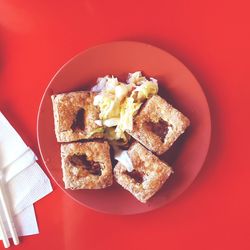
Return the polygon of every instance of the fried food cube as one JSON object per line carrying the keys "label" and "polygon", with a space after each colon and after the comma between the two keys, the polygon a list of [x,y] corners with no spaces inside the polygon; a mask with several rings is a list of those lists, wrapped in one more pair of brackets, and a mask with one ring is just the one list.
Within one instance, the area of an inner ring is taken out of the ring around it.
{"label": "fried food cube", "polygon": [[52,100],[54,116],[54,120],[56,137],[58,142],[70,142],[79,140],[84,139],[99,138],[103,138],[103,128],[99,126],[95,123],[95,120],[99,119],[99,109],[95,106],[93,104],[95,93],[87,91],[79,91],[77,92],[73,92],[61,94],[53,95],[51,96]]}
{"label": "fried food cube", "polygon": [[108,142],[104,142],[94,141],[96,142],[75,143],[61,144],[61,155],[63,176],[63,180],[65,184],[65,189],[100,189],[105,188],[112,185],[113,181],[112,166],[110,156],[110,148]]}
{"label": "fried food cube", "polygon": [[179,111],[172,106],[165,100],[158,95],[154,95],[148,100],[142,108],[138,115],[135,116],[133,123],[133,131],[126,131],[133,137],[147,148],[158,155],[160,155],[167,151],[171,146],[177,139],[186,129],[190,124],[190,120]]}
{"label": "fried food cube", "polygon": [[128,154],[132,162],[134,170],[130,173],[125,166],[118,162],[114,169],[114,175],[115,179],[123,188],[127,190],[137,198],[141,202],[145,203],[150,198],[159,190],[169,177],[172,172],[172,168],[162,161],[156,156],[139,143],[135,141],[128,150]]}

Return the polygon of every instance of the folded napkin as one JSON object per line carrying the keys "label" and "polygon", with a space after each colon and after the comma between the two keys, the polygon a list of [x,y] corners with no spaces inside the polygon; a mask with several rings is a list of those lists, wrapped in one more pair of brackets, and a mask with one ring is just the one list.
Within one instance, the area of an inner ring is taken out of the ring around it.
{"label": "folded napkin", "polygon": [[[52,191],[52,188],[49,180],[40,167],[36,162],[37,158],[34,153],[24,142],[15,130],[9,123],[2,113],[0,113],[0,171],[2,172],[5,182],[3,183],[13,215],[16,228],[19,236],[38,234],[38,228],[34,210],[33,203],[37,201]],[[0,213],[3,214],[2,208],[0,205]]]}
{"label": "folded napkin", "polygon": [[[38,225],[37,225],[35,213],[33,205],[29,206],[16,215],[15,214],[13,218],[18,236],[24,236],[38,234],[39,232]],[[11,232],[7,231],[7,234],[10,238],[10,233]],[[6,222],[3,223],[6,225]]]}

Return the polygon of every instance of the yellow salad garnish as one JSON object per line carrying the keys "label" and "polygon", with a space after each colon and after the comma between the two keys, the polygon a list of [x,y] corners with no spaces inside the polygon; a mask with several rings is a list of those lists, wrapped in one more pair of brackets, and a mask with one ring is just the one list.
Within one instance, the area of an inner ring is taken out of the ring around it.
{"label": "yellow salad garnish", "polygon": [[94,97],[94,105],[98,106],[100,110],[99,120],[96,121],[97,125],[103,125],[105,133],[107,139],[112,140],[127,140],[126,131],[131,131],[133,128],[133,118],[136,114],[145,100],[158,93],[158,84],[156,79],[150,78],[150,80],[143,76],[140,71],[134,72],[136,73],[129,74],[128,78],[127,83],[119,82],[117,78],[113,77],[106,76],[98,79],[97,84],[91,90],[99,93]]}

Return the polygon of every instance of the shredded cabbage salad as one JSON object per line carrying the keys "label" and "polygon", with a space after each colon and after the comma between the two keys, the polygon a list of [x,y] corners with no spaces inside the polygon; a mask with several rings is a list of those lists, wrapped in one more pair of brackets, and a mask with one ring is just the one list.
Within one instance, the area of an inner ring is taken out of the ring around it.
{"label": "shredded cabbage salad", "polygon": [[99,125],[103,127],[105,132],[105,137],[109,140],[118,141],[122,140],[125,144],[129,138],[125,131],[131,131],[133,128],[133,118],[136,114],[145,100],[158,93],[158,84],[156,79],[152,78],[148,79],[139,71],[128,74],[127,83],[120,82],[117,77],[111,76],[107,76],[100,78],[98,78],[97,83],[91,90],[98,93],[94,99],[94,105],[100,108],[99,120],[94,121]]}

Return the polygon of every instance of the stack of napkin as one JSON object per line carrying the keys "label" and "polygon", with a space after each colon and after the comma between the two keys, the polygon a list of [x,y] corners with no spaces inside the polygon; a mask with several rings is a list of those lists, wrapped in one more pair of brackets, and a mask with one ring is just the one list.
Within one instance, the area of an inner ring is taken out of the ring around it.
{"label": "stack of napkin", "polygon": [[[3,185],[9,202],[17,232],[19,236],[30,235],[39,233],[34,209],[33,204],[34,203],[52,191],[51,183],[48,178],[36,162],[37,158],[34,153],[25,143],[3,115],[4,114],[0,113],[0,170],[3,176],[5,182],[1,184]],[[4,214],[0,203],[0,212],[2,216]],[[6,228],[8,228],[5,223]]]}

